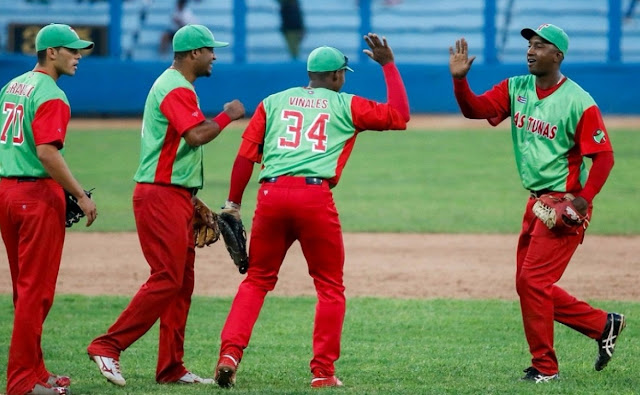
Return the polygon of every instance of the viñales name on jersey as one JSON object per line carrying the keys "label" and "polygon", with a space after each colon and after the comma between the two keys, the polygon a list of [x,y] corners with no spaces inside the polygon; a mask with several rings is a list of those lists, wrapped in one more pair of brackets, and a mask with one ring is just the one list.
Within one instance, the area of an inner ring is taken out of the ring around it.
{"label": "vi\u00f1ales name on jersey", "polygon": [[291,106],[303,108],[324,109],[328,108],[328,100],[321,98],[315,98],[293,97],[289,97],[289,105]]}
{"label": "vi\u00f1ales name on jersey", "polygon": [[527,122],[525,130],[529,132],[537,134],[545,138],[552,140],[555,138],[558,128],[558,126],[537,118],[516,112],[513,117],[514,122],[518,128],[523,128],[525,121]]}

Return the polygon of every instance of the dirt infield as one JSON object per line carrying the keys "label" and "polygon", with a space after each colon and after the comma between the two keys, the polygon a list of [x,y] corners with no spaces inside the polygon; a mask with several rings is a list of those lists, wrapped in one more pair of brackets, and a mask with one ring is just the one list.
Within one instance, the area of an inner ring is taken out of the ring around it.
{"label": "dirt infield", "polygon": [[[371,296],[409,298],[484,298],[517,299],[514,284],[516,235],[368,234],[345,234],[346,258],[345,281],[348,296]],[[97,295],[132,295],[147,278],[149,270],[141,252],[135,233],[80,233],[70,232],[67,236],[57,289],[58,293]],[[640,237],[610,237],[587,235],[585,242],[578,250],[560,284],[579,298],[636,301],[640,298],[636,272],[640,264]],[[219,243],[198,251],[196,263],[196,282],[195,295],[232,296],[243,278],[233,265],[223,245]],[[274,295],[314,295],[313,286],[298,244],[294,244],[286,259]],[[412,117],[410,128],[439,130],[484,127],[489,125],[482,121],[466,120],[460,116],[445,116],[426,115]],[[73,119],[69,129],[134,129],[140,127],[140,119]],[[11,282],[4,244],[0,244],[0,293],[11,293]],[[610,118],[605,120],[609,128],[637,128],[640,122],[637,118]],[[498,128],[508,129],[507,123]]]}
{"label": "dirt infield", "polygon": [[[517,235],[369,234],[345,234],[346,255],[345,280],[348,296],[368,296],[410,298],[483,298],[516,299],[513,277],[515,270],[514,258]],[[147,278],[149,270],[141,252],[135,233],[71,233],[67,236],[57,289],[57,293],[97,295],[132,295]],[[637,301],[640,297],[636,273],[640,263],[640,237],[608,237],[587,235],[584,245],[580,247],[560,284],[579,298]],[[243,277],[237,272],[221,242],[197,251],[195,295],[232,296]],[[290,251],[282,268],[275,295],[314,295],[314,289],[297,242]],[[0,293],[11,293],[11,282],[3,244],[0,248]]]}

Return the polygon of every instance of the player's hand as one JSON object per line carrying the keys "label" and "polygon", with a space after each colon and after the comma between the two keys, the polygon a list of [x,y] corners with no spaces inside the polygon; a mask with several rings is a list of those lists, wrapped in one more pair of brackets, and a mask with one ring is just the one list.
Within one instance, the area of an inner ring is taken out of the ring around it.
{"label": "player's hand", "polygon": [[233,101],[225,103],[223,109],[226,114],[232,119],[230,120],[236,120],[244,117],[245,113],[245,109],[243,104],[239,100],[235,99]]}
{"label": "player's hand", "polygon": [[573,197],[572,202],[574,206],[578,211],[583,216],[587,214],[588,210],[588,202],[583,197],[579,196],[578,196],[574,198]]}
{"label": "player's hand", "polygon": [[385,37],[380,38],[377,34],[373,33],[368,33],[364,38],[370,50],[366,49],[362,51],[371,58],[382,66],[386,64],[394,61],[394,57],[393,53],[391,49],[388,45],[387,41]]}
{"label": "player's hand", "polygon": [[461,79],[465,77],[470,69],[473,62],[476,58],[476,56],[468,57],[468,45],[465,39],[461,38],[460,40],[456,40],[455,49],[452,47],[449,48],[450,56],[449,63],[450,73],[454,78]]}
{"label": "player's hand", "polygon": [[81,197],[77,201],[78,205],[86,215],[87,219],[86,227],[90,227],[97,217],[97,208],[95,202],[89,197],[83,193]]}

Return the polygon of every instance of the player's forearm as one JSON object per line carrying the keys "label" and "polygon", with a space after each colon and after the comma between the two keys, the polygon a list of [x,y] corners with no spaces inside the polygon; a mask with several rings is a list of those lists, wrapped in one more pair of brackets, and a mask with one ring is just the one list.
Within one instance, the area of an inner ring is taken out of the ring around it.
{"label": "player's forearm", "polygon": [[589,176],[582,191],[578,195],[582,197],[590,204],[595,197],[600,191],[604,185],[609,175],[614,164],[614,159],[613,152],[607,151],[609,152],[602,152],[595,154],[592,158],[593,162],[589,172]]}
{"label": "player's forearm", "polygon": [[453,77],[454,93],[457,101],[462,113],[466,118],[473,119],[487,119],[495,117],[498,115],[490,100],[486,97],[475,95],[471,90],[466,78],[458,79]]}
{"label": "player's forearm", "polygon": [[399,71],[394,63],[392,62],[386,64],[382,67],[387,88],[387,100],[388,104],[398,111],[407,123],[410,119],[410,111],[406,89]]}
{"label": "player's forearm", "polygon": [[193,147],[197,147],[208,143],[217,137],[227,125],[231,122],[231,118],[223,111],[211,120],[206,120],[198,125],[187,131],[184,136],[186,143]]}
{"label": "player's forearm", "polygon": [[241,204],[244,191],[251,177],[254,163],[249,159],[241,155],[237,155],[236,159],[235,159],[231,174],[230,186],[228,200],[237,204]]}
{"label": "player's forearm", "polygon": [[74,178],[63,157],[55,146],[48,144],[41,144],[36,147],[38,157],[49,176],[61,185],[61,186],[79,200],[85,196],[84,191],[78,181]]}

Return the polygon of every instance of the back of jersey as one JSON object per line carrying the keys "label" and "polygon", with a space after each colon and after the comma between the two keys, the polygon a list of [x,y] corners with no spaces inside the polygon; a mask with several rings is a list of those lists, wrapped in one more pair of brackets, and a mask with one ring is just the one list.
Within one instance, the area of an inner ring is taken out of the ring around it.
{"label": "back of jersey", "polygon": [[263,151],[263,169],[259,178],[273,177],[281,175],[310,176],[332,179],[336,176],[336,168],[341,157],[350,153],[355,133],[351,112],[352,94],[342,93],[323,88],[305,88],[300,87],[289,89],[267,97],[263,102],[266,114],[266,127]]}

